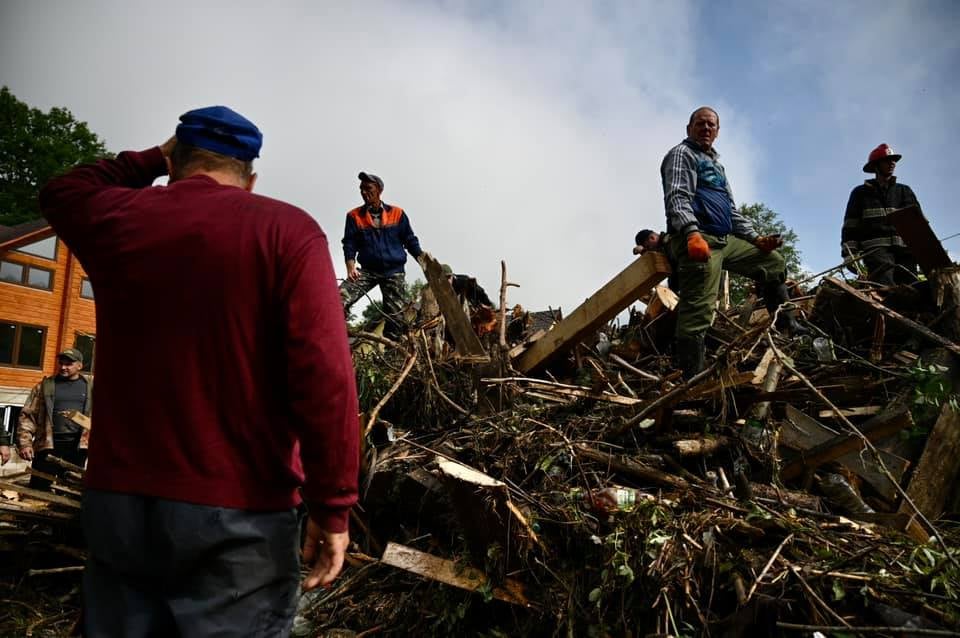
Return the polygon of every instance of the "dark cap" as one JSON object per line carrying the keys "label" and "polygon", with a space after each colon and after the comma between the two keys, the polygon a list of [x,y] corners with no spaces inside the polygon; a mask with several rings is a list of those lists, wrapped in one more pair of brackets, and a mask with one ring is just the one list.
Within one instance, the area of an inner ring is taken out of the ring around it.
{"label": "dark cap", "polygon": [[69,348],[64,350],[58,354],[58,358],[65,358],[74,361],[78,362],[83,363],[83,355],[78,349],[74,348]]}
{"label": "dark cap", "polygon": [[254,124],[239,114],[225,106],[212,106],[189,111],[180,116],[180,123],[176,130],[177,140],[185,144],[244,161],[250,161],[259,156],[262,143],[262,134]]}
{"label": "dark cap", "polygon": [[381,191],[382,191],[384,187],[384,183],[382,179],[375,175],[364,172],[360,172],[358,175],[358,179],[363,183],[367,182],[376,184]]}

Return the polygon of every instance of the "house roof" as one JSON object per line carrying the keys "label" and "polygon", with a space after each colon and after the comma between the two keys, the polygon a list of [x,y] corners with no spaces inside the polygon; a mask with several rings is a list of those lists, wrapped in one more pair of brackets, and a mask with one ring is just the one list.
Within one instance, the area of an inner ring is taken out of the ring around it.
{"label": "house roof", "polygon": [[38,219],[11,226],[0,226],[0,250],[4,251],[9,250],[13,250],[47,238],[55,234],[53,230],[45,219]]}

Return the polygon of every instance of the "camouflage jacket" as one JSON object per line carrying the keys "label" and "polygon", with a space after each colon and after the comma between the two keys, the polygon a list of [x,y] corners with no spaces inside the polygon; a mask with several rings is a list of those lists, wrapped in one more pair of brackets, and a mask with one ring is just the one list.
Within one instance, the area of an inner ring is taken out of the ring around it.
{"label": "camouflage jacket", "polygon": [[[17,432],[17,442],[18,448],[32,447],[37,451],[53,448],[53,412],[55,385],[55,376],[45,377],[35,386],[31,390],[20,414]],[[82,374],[87,384],[87,395],[82,413],[89,417],[91,413],[93,390],[93,376]],[[88,445],[90,429],[81,428],[80,448],[85,449]]]}

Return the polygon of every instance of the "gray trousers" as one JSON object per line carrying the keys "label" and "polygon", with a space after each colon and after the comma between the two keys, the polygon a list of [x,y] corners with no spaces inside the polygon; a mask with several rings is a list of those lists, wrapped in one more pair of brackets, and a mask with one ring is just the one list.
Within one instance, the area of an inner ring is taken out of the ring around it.
{"label": "gray trousers", "polygon": [[88,546],[88,558],[83,581],[84,634],[87,638],[288,636],[296,608],[299,576],[298,519],[295,509],[276,512],[253,512],[86,489],[83,499],[82,522]]}

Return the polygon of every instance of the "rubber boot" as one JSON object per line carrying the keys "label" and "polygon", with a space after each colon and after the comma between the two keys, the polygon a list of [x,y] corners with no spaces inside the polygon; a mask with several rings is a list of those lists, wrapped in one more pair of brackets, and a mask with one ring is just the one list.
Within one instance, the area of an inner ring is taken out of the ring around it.
{"label": "rubber boot", "polygon": [[[764,296],[766,307],[771,316],[776,312],[778,307],[785,303],[789,302],[789,294],[786,285],[782,283],[771,282],[766,284],[764,291]],[[808,334],[809,330],[798,322],[796,315],[796,310],[781,309],[779,313],[776,326],[780,331],[793,336],[798,336]]]}
{"label": "rubber boot", "polygon": [[704,335],[700,335],[685,337],[677,337],[675,345],[675,353],[676,365],[683,373],[683,378],[688,379],[694,376],[703,370],[705,366],[705,358]]}

